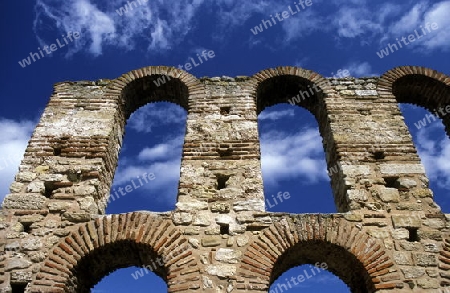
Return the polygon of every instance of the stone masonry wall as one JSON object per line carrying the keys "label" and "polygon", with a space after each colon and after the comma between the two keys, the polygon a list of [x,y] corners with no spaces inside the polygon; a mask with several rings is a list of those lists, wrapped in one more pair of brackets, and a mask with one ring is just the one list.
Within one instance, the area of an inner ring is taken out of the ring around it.
{"label": "stone masonry wall", "polygon": [[[66,82],[57,84],[47,107],[30,141],[21,165],[0,212],[0,292],[87,292],[106,275],[121,267],[138,266],[150,269],[166,281],[170,292],[268,292],[270,286],[283,272],[298,265],[321,263],[346,283],[352,292],[447,292],[450,288],[450,256],[449,217],[440,211],[428,186],[428,180],[398,106],[399,101],[430,108],[450,103],[450,78],[433,70],[420,67],[401,67],[392,69],[380,77],[364,78],[325,79],[315,72],[294,67],[281,67],[262,71],[251,77],[220,77],[198,79],[182,70],[161,66],[138,69],[113,80]],[[138,212],[116,215],[104,215],[122,141],[126,119],[144,104],[168,100],[188,110],[187,126],[176,209],[166,213]],[[337,210],[337,214],[299,214],[271,213],[266,211],[261,171],[257,116],[265,108],[279,103],[288,103],[305,108],[316,117],[322,137]],[[154,81],[162,77],[169,77],[159,86]]]}

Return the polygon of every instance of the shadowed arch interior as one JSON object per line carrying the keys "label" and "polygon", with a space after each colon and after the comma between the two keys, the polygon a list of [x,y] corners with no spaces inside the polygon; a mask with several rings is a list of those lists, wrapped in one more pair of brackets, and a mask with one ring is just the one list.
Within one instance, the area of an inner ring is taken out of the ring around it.
{"label": "shadowed arch interior", "polygon": [[68,286],[77,288],[77,292],[90,292],[90,289],[100,281],[104,277],[118,269],[132,266],[143,267],[151,271],[163,279],[167,284],[167,270],[163,265],[162,258],[148,245],[128,240],[120,240],[95,249],[81,259],[73,270],[73,275]]}
{"label": "shadowed arch interior", "polygon": [[293,75],[283,75],[269,78],[263,81],[258,85],[256,94],[257,98],[257,112],[258,114],[266,108],[279,103],[289,103],[291,102],[308,110],[317,118],[317,113],[319,101],[323,99],[323,93],[321,88],[314,83],[304,78]]}
{"label": "shadowed arch interior", "polygon": [[275,264],[271,273],[270,282],[271,284],[286,271],[294,267],[306,264],[324,263],[328,266],[327,270],[337,276],[350,288],[352,293],[359,293],[374,292],[375,288],[371,278],[361,262],[351,253],[339,246],[331,243],[319,240],[309,240],[300,242],[286,250],[278,259]]}
{"label": "shadowed arch interior", "polygon": [[[399,103],[410,103],[424,108],[428,110],[433,114],[437,114],[439,118],[441,118],[445,127],[447,135],[450,137],[450,114],[445,110],[446,106],[450,106],[450,87],[442,82],[433,78],[419,74],[410,74],[412,75],[407,75],[400,78],[395,81],[392,86],[392,92]],[[442,114],[439,112],[439,108],[444,109]]]}
{"label": "shadowed arch interior", "polygon": [[430,77],[418,74],[414,74],[410,75],[407,75],[396,80],[392,86],[392,92],[400,103],[410,103],[427,108],[430,111],[434,110],[437,106],[450,103],[450,87],[435,79]]}
{"label": "shadowed arch interior", "polygon": [[124,116],[126,120],[135,111],[148,103],[162,101],[171,102],[183,107],[187,112],[188,108],[188,103],[189,91],[187,86],[180,79],[171,77],[164,75],[157,74],[143,77],[135,80],[126,85],[122,90],[121,99],[123,104]]}

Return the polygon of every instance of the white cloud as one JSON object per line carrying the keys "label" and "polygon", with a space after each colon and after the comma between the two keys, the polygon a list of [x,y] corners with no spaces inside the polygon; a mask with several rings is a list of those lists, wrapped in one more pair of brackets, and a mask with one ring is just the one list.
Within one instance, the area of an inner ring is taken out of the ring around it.
{"label": "white cloud", "polygon": [[426,9],[427,6],[425,2],[421,2],[421,3],[414,5],[409,12],[404,15],[401,19],[390,28],[391,33],[395,34],[400,35],[407,33],[412,33],[415,29],[419,28],[421,21],[421,17]]}
{"label": "white cloud", "polygon": [[[417,147],[419,155],[425,167],[428,178],[438,184],[441,188],[450,189],[450,164],[448,163],[450,160],[450,140],[444,132],[442,123],[437,122],[427,126],[427,128],[420,129],[417,134]],[[440,135],[435,135],[435,129],[439,131]]]}
{"label": "white cloud", "polygon": [[152,147],[145,148],[140,152],[138,156],[139,160],[153,161],[158,160],[172,158],[180,154],[180,150],[183,145],[183,136],[178,136],[165,143],[158,144]]}
{"label": "white cloud", "polygon": [[220,0],[215,3],[218,7],[218,17],[219,25],[223,28],[232,28],[240,26],[248,20],[251,16],[256,14],[260,14],[262,18],[267,17],[271,14],[279,10],[279,4],[275,2],[250,0],[248,1],[226,0]]}
{"label": "white cloud", "polygon": [[315,31],[326,27],[324,21],[315,11],[312,7],[308,7],[303,10],[287,19],[282,22],[282,27],[286,35],[285,37],[285,41],[288,42],[302,37],[311,34]]}
{"label": "white cloud", "polygon": [[[95,56],[101,55],[106,46],[129,50],[138,48],[138,44],[149,51],[156,53],[163,53],[181,43],[189,33],[197,29],[199,14],[207,12],[216,20],[211,29],[213,39],[227,41],[234,30],[247,28],[250,46],[261,43],[261,37],[252,35],[249,29],[261,24],[262,19],[269,20],[270,16],[287,10],[290,4],[293,8],[293,3],[283,3],[265,0],[254,0],[245,1],[229,0],[207,1],[201,0],[159,1],[145,1],[125,13],[117,13],[128,2],[121,0],[99,0],[94,3],[90,0],[69,0],[65,2],[54,0],[36,0],[34,28],[40,45],[54,43],[59,36],[69,31],[77,31],[81,33],[81,37],[68,46],[69,56],[76,52],[85,50]],[[315,31],[330,32],[343,39],[359,37],[362,44],[369,44],[376,40],[383,44],[405,34],[409,34],[427,22],[435,22],[439,24],[439,31],[415,44],[431,49],[446,49],[450,48],[449,38],[450,30],[446,29],[450,24],[450,19],[445,16],[450,8],[450,0],[440,2],[428,7],[423,1],[410,8],[410,3],[390,3],[376,4],[366,1],[346,1],[336,0],[327,4],[332,6],[333,14],[325,15],[320,13],[324,4],[317,0],[311,7],[307,7],[298,13],[278,23],[283,32],[275,42],[285,45]],[[48,37],[49,27],[54,36],[53,39]],[[266,41],[264,45],[271,46]]]}
{"label": "white cloud", "polygon": [[373,11],[369,10],[368,7],[355,7],[343,6],[337,13],[333,21],[335,26],[337,27],[337,31],[339,36],[349,38],[353,38],[364,34],[368,32],[377,32],[381,29],[379,24],[374,21],[373,16]]}
{"label": "white cloud", "polygon": [[164,102],[157,103],[148,104],[142,107],[132,114],[127,122],[127,126],[138,132],[149,133],[151,132],[153,127],[157,126],[161,126],[173,124],[178,124],[185,123],[187,118],[187,114],[185,110],[179,106],[170,103]]}
{"label": "white cloud", "polygon": [[274,111],[264,111],[259,114],[258,119],[263,120],[276,120],[281,119],[287,117],[293,117],[294,115],[294,109],[286,109],[288,110]]}
{"label": "white cloud", "polygon": [[261,136],[262,168],[265,184],[276,185],[279,180],[301,178],[310,183],[314,183],[323,180],[329,180],[326,169],[326,164],[323,150],[322,139],[317,129],[310,128],[306,128],[293,135],[274,131],[266,133]]}
{"label": "white cloud", "polygon": [[17,122],[12,120],[0,119],[0,128],[2,131],[2,135],[0,141],[0,201],[3,201],[5,195],[9,193],[9,187],[13,180],[16,173],[17,173],[19,165],[24,153],[32,132],[35,126],[35,123],[28,121],[23,121]]}
{"label": "white cloud", "polygon": [[151,183],[142,187],[145,189],[159,190],[164,189],[168,186],[175,186],[179,180],[180,172],[180,158],[176,159],[171,159],[166,161],[158,162],[151,164],[138,164],[130,165],[125,167],[119,168],[115,175],[114,184],[113,182],[113,188],[121,185],[130,184],[131,180],[136,179],[139,175],[141,178],[144,173],[150,174],[151,173],[155,174],[155,179],[151,181]]}
{"label": "white cloud", "polygon": [[[41,47],[53,43],[63,34],[70,32],[80,32],[80,37],[75,41],[67,45],[69,49],[68,56],[87,46],[89,47],[88,51],[95,56],[102,54],[102,47],[104,42],[110,42],[116,35],[115,24],[112,17],[101,11],[87,0],[73,0],[65,2],[61,2],[53,0],[38,0],[35,7],[36,17],[34,23],[34,29]],[[48,30],[49,25],[54,25],[58,28],[54,39],[43,39],[42,33]]]}
{"label": "white cloud", "polygon": [[423,24],[435,22],[438,26],[437,30],[429,34],[429,38],[425,40],[424,45],[427,49],[441,49],[446,51],[450,49],[450,41],[449,43],[450,35],[450,19],[447,14],[450,12],[450,1],[442,1],[442,2],[435,4],[425,15]]}
{"label": "white cloud", "polygon": [[350,72],[350,76],[357,77],[362,77],[375,76],[379,74],[373,72],[371,65],[367,62],[357,63],[358,62],[353,62],[344,67],[344,68]]}
{"label": "white cloud", "polygon": [[[450,37],[450,32],[448,28],[450,27],[450,20],[448,17],[448,13],[450,10],[450,1],[448,0],[436,3],[431,6],[426,2],[422,2],[417,4],[397,21],[390,26],[388,30],[388,35],[383,40],[391,43],[395,43],[396,38],[401,39],[402,36],[406,38],[410,35],[416,35],[416,30],[421,39],[416,38],[414,42],[409,42],[408,47],[424,51],[435,50],[443,50],[445,51],[450,49],[450,44],[448,40]],[[429,27],[432,23],[436,23],[438,27],[436,30]]]}
{"label": "white cloud", "polygon": [[[57,37],[69,31],[80,32],[81,37],[69,46],[69,55],[88,47],[88,52],[95,56],[101,55],[105,46],[113,46],[129,50],[137,48],[137,40],[142,41],[150,51],[160,52],[171,48],[182,40],[190,31],[193,26],[194,17],[203,0],[183,0],[174,2],[150,1],[141,1],[142,4],[129,6],[127,1],[116,0],[110,1],[96,1],[95,5],[89,0],[70,0],[65,2],[53,0],[36,0],[34,28],[40,45],[54,43]],[[55,28],[55,39],[44,39],[43,35],[48,33],[48,28]],[[123,8],[127,8],[127,12],[124,12]],[[137,1],[129,1],[138,3]]]}

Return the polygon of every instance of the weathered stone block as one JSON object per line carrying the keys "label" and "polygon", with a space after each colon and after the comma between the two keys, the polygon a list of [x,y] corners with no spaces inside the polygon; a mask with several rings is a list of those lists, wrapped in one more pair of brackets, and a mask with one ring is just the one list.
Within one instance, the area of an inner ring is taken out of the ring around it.
{"label": "weathered stone block", "polygon": [[219,248],[216,253],[214,258],[218,261],[225,263],[234,264],[238,263],[240,259],[242,256],[242,252],[238,250],[231,249]]}
{"label": "weathered stone block", "polygon": [[191,213],[183,212],[176,212],[174,213],[173,214],[173,220],[175,225],[188,225],[192,223],[193,217]]}
{"label": "weathered stone block", "polygon": [[237,270],[235,265],[210,265],[206,267],[206,272],[211,275],[220,277],[222,278],[231,277],[235,275]]}
{"label": "weathered stone block", "polygon": [[210,247],[219,246],[221,243],[221,238],[217,236],[208,236],[203,238],[202,238],[201,242],[203,247]]}
{"label": "weathered stone block", "polygon": [[193,200],[189,202],[179,202],[176,204],[177,208],[179,211],[188,212],[193,212],[201,210],[207,210],[208,208],[208,202],[198,201]]}
{"label": "weathered stone block", "polygon": [[380,172],[385,175],[410,174],[424,174],[425,172],[423,165],[419,164],[381,164],[380,167]]}
{"label": "weathered stone block", "polygon": [[433,254],[418,253],[414,253],[414,260],[417,265],[422,266],[427,266],[425,267],[433,266],[437,266],[437,260],[435,255]]}
{"label": "weathered stone block", "polygon": [[393,215],[392,217],[392,221],[395,228],[408,228],[413,227],[418,228],[421,226],[422,222],[420,218],[416,216],[412,215]]}
{"label": "weathered stone block", "polygon": [[413,265],[413,260],[412,262],[411,254],[408,252],[403,252],[395,251],[393,254],[395,262],[399,265]]}
{"label": "weathered stone block", "polygon": [[2,207],[6,209],[16,209],[35,210],[39,210],[44,208],[47,199],[44,196],[36,194],[10,194],[6,196],[3,202]]}
{"label": "weathered stone block", "polygon": [[29,268],[32,264],[32,262],[31,262],[22,256],[17,256],[10,259],[6,260],[5,265],[5,271],[10,271],[18,269],[24,269]]}

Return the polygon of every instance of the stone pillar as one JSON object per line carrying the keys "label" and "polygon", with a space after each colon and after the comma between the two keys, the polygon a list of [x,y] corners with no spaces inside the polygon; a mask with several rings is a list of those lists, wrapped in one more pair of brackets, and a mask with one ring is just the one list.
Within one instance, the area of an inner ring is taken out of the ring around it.
{"label": "stone pillar", "polygon": [[265,212],[260,159],[260,148],[258,134],[256,108],[255,103],[248,91],[245,90],[245,78],[214,78],[203,80],[206,88],[206,94],[192,99],[187,121],[187,128],[183,152],[177,211],[174,215],[176,224],[208,227],[206,234],[234,234],[245,230],[246,217],[250,216],[255,212]]}
{"label": "stone pillar", "polygon": [[327,104],[330,122],[335,144],[335,155],[338,159],[339,163],[329,169],[333,175],[341,176],[342,180],[336,180],[332,182],[343,184],[338,186],[334,185],[333,189],[335,193],[347,193],[338,204],[338,211],[368,211],[395,213],[408,213],[414,211],[420,211],[424,213],[437,213],[438,208],[433,201],[431,191],[428,187],[428,180],[415,148],[410,134],[404,122],[396,100],[388,97],[381,97],[376,89],[378,78],[347,78],[338,80],[331,80],[336,94],[327,98]]}

